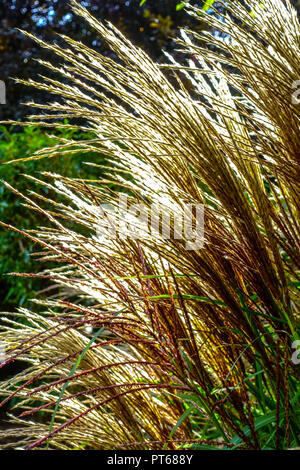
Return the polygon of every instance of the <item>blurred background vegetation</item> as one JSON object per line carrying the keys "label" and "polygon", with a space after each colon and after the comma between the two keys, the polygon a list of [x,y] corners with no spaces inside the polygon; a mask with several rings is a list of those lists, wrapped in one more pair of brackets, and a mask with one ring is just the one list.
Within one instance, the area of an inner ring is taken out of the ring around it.
{"label": "blurred background vegetation", "polygon": [[[3,0],[0,6],[0,79],[5,81],[7,88],[7,104],[0,109],[2,119],[22,119],[27,111],[19,103],[35,99],[46,99],[39,91],[20,86],[16,87],[11,77],[17,77],[27,79],[41,73],[41,67],[34,59],[38,57],[47,58],[47,53],[22,34],[18,29],[22,29],[30,32],[47,41],[60,41],[55,33],[64,34],[81,41],[106,55],[111,54],[104,43],[100,41],[95,32],[83,24],[71,11],[68,0]],[[142,46],[154,59],[159,60],[162,55],[161,49],[174,49],[174,44],[173,38],[177,35],[177,31],[180,26],[193,24],[196,22],[182,9],[183,3],[178,0],[115,0],[111,1],[101,0],[81,0],[81,4],[89,8],[92,14],[102,20],[108,20],[114,24],[136,44]],[[191,1],[191,4],[202,6],[206,2],[201,0]]]}
{"label": "blurred background vegetation", "polygon": [[[1,137],[0,144],[0,177],[24,194],[28,190],[35,190],[33,182],[24,177],[24,173],[38,178],[41,171],[61,172],[66,175],[78,178],[96,177],[96,172],[94,168],[86,166],[82,163],[82,159],[99,163],[99,156],[88,154],[83,155],[79,153],[74,156],[50,159],[34,160],[27,162],[18,162],[8,165],[4,163],[23,157],[30,157],[35,151],[44,147],[51,147],[58,142],[44,130],[32,127],[26,127],[19,132],[15,132],[13,127],[0,126],[0,133]],[[21,235],[14,232],[1,230],[0,259],[0,287],[2,295],[1,306],[10,309],[18,305],[23,305],[24,301],[34,296],[36,292],[44,287],[44,281],[37,280],[33,282],[32,278],[27,278],[5,275],[10,272],[27,273],[36,273],[41,269],[41,265],[31,257],[34,246],[32,242]],[[0,219],[15,226],[20,229],[31,229],[47,224],[47,220],[41,220],[40,216],[25,208],[22,200],[3,185],[0,185]],[[77,140],[91,137],[86,133],[82,135],[75,131],[63,129],[56,132],[57,136]],[[44,186],[39,186],[39,191],[42,191],[41,195],[47,197],[48,188]]]}

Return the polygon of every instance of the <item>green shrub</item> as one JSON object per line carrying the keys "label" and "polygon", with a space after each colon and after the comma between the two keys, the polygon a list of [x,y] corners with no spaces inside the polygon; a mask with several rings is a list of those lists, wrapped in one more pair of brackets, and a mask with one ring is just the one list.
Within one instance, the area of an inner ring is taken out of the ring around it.
{"label": "green shrub", "polygon": [[[49,134],[49,130],[27,126],[16,133],[15,128],[2,125],[0,129],[0,179],[17,188],[22,192],[26,192],[32,188],[32,182],[23,176],[24,174],[39,177],[39,172],[45,171],[55,173],[62,173],[67,176],[78,178],[92,178],[95,171],[81,162],[85,159],[98,163],[102,163],[101,155],[90,152],[83,154],[71,155],[67,157],[50,159],[23,161],[7,164],[10,161],[30,157],[38,150],[45,147],[52,147],[58,142]],[[28,278],[12,276],[6,276],[7,273],[36,273],[41,269],[38,262],[33,260],[31,255],[34,249],[34,244],[17,233],[0,228],[0,282],[2,297],[1,301],[2,309],[13,309],[16,304],[21,305],[27,300],[35,296],[36,292],[44,287],[43,281]],[[41,223],[40,218],[36,213],[25,211],[21,199],[10,191],[1,182],[0,187],[0,219],[23,230],[35,227]],[[78,140],[91,138],[92,134],[81,133],[76,130],[63,128],[51,133],[60,138]],[[39,190],[44,197],[49,196],[49,189],[44,185]],[[47,224],[47,220],[42,222]]]}

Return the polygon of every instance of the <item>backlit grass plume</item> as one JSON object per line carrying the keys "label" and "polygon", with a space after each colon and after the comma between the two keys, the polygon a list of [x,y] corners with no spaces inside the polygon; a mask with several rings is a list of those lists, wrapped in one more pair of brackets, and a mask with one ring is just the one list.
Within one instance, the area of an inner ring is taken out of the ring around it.
{"label": "backlit grass plume", "polygon": [[[42,247],[42,259],[57,262],[57,268],[40,274],[58,286],[58,294],[42,302],[45,311],[38,314],[22,309],[17,314],[26,319],[25,325],[9,320],[0,337],[6,348],[4,365],[16,359],[26,361],[27,369],[0,385],[4,403],[16,397],[12,418],[16,427],[6,433],[2,448],[116,449],[237,448],[260,449],[299,447],[300,443],[299,374],[292,345],[299,338],[297,301],[299,289],[299,206],[300,107],[293,97],[294,85],[300,77],[299,56],[300,29],[295,9],[282,0],[248,1],[246,7],[234,0],[223,4],[223,13],[212,16],[189,6],[189,13],[206,21],[213,29],[200,35],[184,29],[178,41],[181,64],[166,52],[166,63],[158,65],[110,24],[101,24],[84,8],[72,1],[73,10],[84,18],[109,45],[117,59],[108,58],[65,36],[65,47],[50,45],[25,33],[53,52],[53,63],[40,62],[58,75],[56,80],[43,76],[41,81],[28,80],[28,84],[60,98],[48,104],[29,103],[40,111],[28,121],[42,127],[66,126],[95,133],[93,139],[80,142],[59,138],[56,147],[40,150],[30,158],[50,158],[86,150],[107,156],[98,181],[85,181],[47,173],[41,181],[31,176],[33,183],[46,185],[53,200],[45,200],[37,192],[22,196],[26,205],[54,224],[52,229],[42,227],[24,234]],[[204,246],[188,250],[188,233],[176,236],[176,224],[188,207],[204,206]],[[126,221],[118,209],[120,193],[131,207],[138,202],[148,216],[161,213],[156,232],[147,230],[133,210]],[[160,233],[163,215],[172,212],[169,238]],[[113,227],[130,223],[131,234],[112,236]]]}

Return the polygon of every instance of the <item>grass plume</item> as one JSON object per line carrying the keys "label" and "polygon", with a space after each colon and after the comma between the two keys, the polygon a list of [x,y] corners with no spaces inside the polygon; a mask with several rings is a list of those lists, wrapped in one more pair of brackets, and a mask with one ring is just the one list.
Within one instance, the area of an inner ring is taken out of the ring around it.
{"label": "grass plume", "polygon": [[[86,181],[44,172],[43,181],[31,176],[33,183],[47,185],[54,200],[45,200],[36,190],[26,196],[11,188],[28,206],[53,223],[53,229],[43,228],[22,233],[41,246],[43,259],[57,262],[57,268],[40,274],[60,287],[58,296],[44,301],[43,315],[20,308],[19,315],[26,318],[26,326],[9,319],[0,339],[7,346],[7,363],[18,358],[29,364],[26,370],[0,385],[5,402],[16,396],[15,429],[7,432],[17,447],[73,449],[82,446],[99,449],[132,448],[142,449],[181,448],[286,448],[299,446],[299,372],[292,360],[291,344],[299,336],[299,202],[300,108],[292,101],[293,85],[299,78],[299,46],[300,30],[297,15],[290,3],[279,0],[247,1],[247,8],[234,0],[223,4],[224,12],[214,17],[191,6],[188,10],[224,35],[182,30],[178,43],[183,59],[181,64],[166,52],[166,64],[155,64],[143,51],[129,42],[113,25],[100,23],[84,8],[72,0],[72,6],[109,45],[118,59],[113,60],[64,35],[65,47],[46,43],[25,33],[60,59],[41,64],[59,74],[56,80],[43,76],[41,81],[30,80],[24,84],[34,86],[60,98],[48,104],[29,103],[40,111],[25,124],[53,127],[68,119],[66,126],[94,133],[94,138],[80,142],[59,138],[56,146],[38,151],[31,158],[53,158],[87,150],[106,155],[108,168],[101,168],[106,175],[98,181]],[[186,249],[187,237],[165,239],[160,233],[145,233],[137,239],[112,236],[107,221],[118,223],[118,191],[111,190],[111,181],[128,194],[129,205],[141,202],[147,214],[157,206],[181,216],[186,204],[205,205],[205,247],[194,251]],[[85,326],[101,332],[87,350],[91,336]],[[82,352],[86,351],[73,375],[69,374]],[[52,428],[48,427],[59,399]]]}

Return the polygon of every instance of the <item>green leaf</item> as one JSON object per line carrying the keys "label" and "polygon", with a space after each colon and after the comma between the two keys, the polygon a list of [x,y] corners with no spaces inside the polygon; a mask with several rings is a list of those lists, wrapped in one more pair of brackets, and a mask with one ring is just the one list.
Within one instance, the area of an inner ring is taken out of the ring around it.
{"label": "green leaf", "polygon": [[179,3],[176,5],[176,11],[179,11],[185,7],[185,3],[183,2]]}
{"label": "green leaf", "polygon": [[[189,415],[191,412],[195,410],[195,407],[193,405],[186,410],[185,411],[178,420],[176,424],[172,430],[168,437],[168,439],[171,439],[175,433],[178,428],[184,421]],[[166,443],[163,448],[165,451],[168,444],[168,443]]]}
{"label": "green leaf", "polygon": [[[256,431],[261,428],[265,426],[276,422],[276,410],[273,411],[263,416],[257,418],[254,423]],[[238,444],[242,443],[242,439],[238,436],[236,434],[230,442],[234,444]],[[243,428],[243,433],[247,436],[251,435],[251,429],[247,426]],[[285,415],[285,411],[283,408],[279,413],[279,418],[282,419]],[[300,408],[299,408],[295,410],[294,411],[295,414],[300,416]]]}
{"label": "green leaf", "polygon": [[202,6],[202,11],[206,11],[214,4],[215,0],[206,0],[206,1],[203,7]]}

